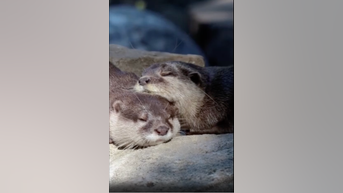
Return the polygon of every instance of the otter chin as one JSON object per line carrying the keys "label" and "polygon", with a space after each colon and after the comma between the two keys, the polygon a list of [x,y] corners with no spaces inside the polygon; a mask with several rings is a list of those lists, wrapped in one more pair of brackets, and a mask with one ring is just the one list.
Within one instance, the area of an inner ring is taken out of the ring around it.
{"label": "otter chin", "polygon": [[164,98],[159,96],[154,96],[144,93],[135,92],[133,88],[138,78],[137,76],[132,73],[121,72],[117,67],[110,63],[110,69],[109,116],[110,123],[109,134],[109,141],[120,148],[136,148],[152,146],[167,142],[169,141],[179,133],[180,129],[180,122],[176,116],[178,110],[175,105]]}
{"label": "otter chin", "polygon": [[157,95],[165,98],[169,101],[175,103],[179,111],[179,119],[183,121],[183,125],[193,133],[233,133],[233,67],[201,67],[193,64],[177,61],[171,61],[152,65],[143,71],[142,76],[135,84],[134,89],[138,92],[143,92],[152,95]]}

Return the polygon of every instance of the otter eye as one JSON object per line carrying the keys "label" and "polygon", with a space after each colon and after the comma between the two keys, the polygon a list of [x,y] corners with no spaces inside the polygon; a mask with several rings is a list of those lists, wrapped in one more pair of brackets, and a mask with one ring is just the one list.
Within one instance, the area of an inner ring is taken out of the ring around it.
{"label": "otter eye", "polygon": [[162,76],[167,76],[172,75],[172,72],[170,71],[163,71],[159,74]]}
{"label": "otter eye", "polygon": [[141,121],[146,122],[148,119],[148,114],[147,113],[143,113],[137,118]]}
{"label": "otter eye", "polygon": [[146,122],[147,120],[148,119],[140,118],[138,119],[141,121]]}

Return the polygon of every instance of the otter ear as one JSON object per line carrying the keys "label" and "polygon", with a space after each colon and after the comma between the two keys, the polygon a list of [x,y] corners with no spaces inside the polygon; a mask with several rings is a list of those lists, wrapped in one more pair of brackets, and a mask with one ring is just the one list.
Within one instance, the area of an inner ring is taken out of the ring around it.
{"label": "otter ear", "polygon": [[188,75],[188,76],[193,83],[199,86],[201,83],[201,77],[199,73],[195,72],[190,72]]}
{"label": "otter ear", "polygon": [[115,112],[118,113],[122,110],[123,106],[124,105],[122,101],[117,101],[115,102],[114,102],[112,106]]}

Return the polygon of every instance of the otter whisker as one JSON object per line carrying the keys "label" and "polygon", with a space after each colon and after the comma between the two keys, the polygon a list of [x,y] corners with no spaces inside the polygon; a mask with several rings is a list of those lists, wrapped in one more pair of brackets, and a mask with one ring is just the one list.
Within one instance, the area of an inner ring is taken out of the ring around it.
{"label": "otter whisker", "polygon": [[173,50],[172,52],[174,52],[179,45],[181,45],[182,41],[182,39],[179,44],[178,42],[178,38],[176,41],[176,46]]}
{"label": "otter whisker", "polygon": [[200,91],[208,97],[214,102],[218,105],[218,103],[209,95],[204,91],[200,89]]}
{"label": "otter whisker", "polygon": [[131,42],[132,41],[129,41],[130,45],[131,45],[132,49],[135,49]]}

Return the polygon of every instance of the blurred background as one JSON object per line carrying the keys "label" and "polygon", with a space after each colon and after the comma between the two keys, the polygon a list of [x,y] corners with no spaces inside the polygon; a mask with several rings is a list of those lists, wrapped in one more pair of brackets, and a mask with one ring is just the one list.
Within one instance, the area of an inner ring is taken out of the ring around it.
{"label": "blurred background", "polygon": [[109,43],[121,45],[126,47],[150,51],[158,51],[182,54],[195,54],[203,56],[207,66],[225,66],[232,65],[234,61],[234,49],[233,0],[109,0]]}

